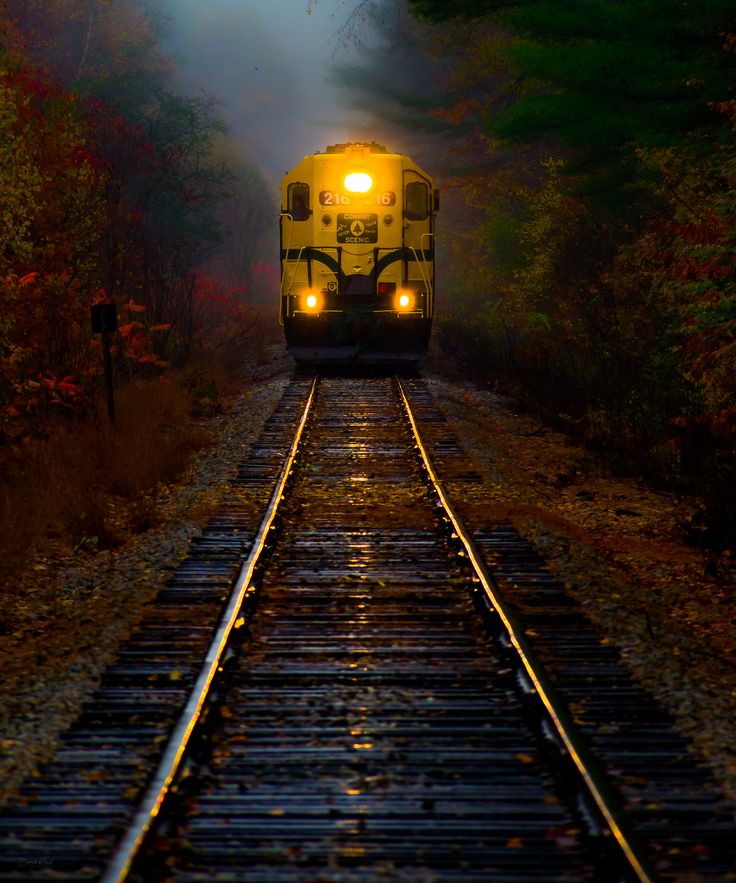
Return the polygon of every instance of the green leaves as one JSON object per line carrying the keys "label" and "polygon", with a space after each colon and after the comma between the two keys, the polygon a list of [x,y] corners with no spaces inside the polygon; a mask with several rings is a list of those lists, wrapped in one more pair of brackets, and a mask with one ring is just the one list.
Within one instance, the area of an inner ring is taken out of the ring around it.
{"label": "green leaves", "polygon": [[724,35],[733,24],[730,1],[714,0],[700,4],[682,2],[674,11],[669,0],[588,0],[585,4],[568,0],[526,0],[515,4],[462,2],[442,3],[426,0],[412,4],[416,12],[440,21],[459,15],[492,15],[497,23],[511,31],[505,45],[508,63],[531,89],[506,111],[494,117],[489,130],[505,139],[530,142],[547,136],[572,146],[583,155],[588,166],[619,162],[620,152],[631,145],[662,145],[679,142],[695,126],[717,127],[721,122],[708,110],[708,102],[727,100],[733,72],[732,58],[722,48]]}

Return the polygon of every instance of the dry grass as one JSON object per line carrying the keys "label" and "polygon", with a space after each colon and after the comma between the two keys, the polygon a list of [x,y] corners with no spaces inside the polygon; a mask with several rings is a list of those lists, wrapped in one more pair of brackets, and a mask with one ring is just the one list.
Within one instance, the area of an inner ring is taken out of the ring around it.
{"label": "dry grass", "polygon": [[256,314],[252,323],[239,334],[221,339],[218,345],[209,350],[195,352],[190,356],[182,375],[182,381],[192,395],[195,413],[204,416],[219,412],[226,401],[240,389],[242,368],[245,359],[255,365],[265,365],[272,360],[271,350],[274,344],[283,345],[283,332],[275,316]]}
{"label": "dry grass", "polygon": [[126,537],[156,524],[156,495],[158,486],[173,481],[186,469],[193,451],[209,441],[190,417],[190,395],[169,379],[142,381],[117,392],[117,421],[113,428],[104,420],[56,427],[46,440],[30,442],[7,457],[0,485],[0,585],[6,600],[12,601],[14,576],[47,539],[72,547],[108,548],[123,543]]}

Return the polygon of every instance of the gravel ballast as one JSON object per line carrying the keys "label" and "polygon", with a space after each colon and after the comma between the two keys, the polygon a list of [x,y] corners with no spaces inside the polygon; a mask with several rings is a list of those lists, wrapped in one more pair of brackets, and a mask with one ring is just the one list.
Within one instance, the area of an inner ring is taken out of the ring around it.
{"label": "gravel ballast", "polygon": [[[615,478],[597,458],[514,409],[514,403],[447,373],[442,356],[434,351],[422,372],[460,441],[483,476],[488,490],[482,518],[511,522],[547,558],[551,571],[559,577],[605,636],[622,649],[627,665],[673,716],[712,771],[730,804],[736,808],[736,753],[733,734],[736,717],[736,648],[733,644],[735,583],[730,557],[716,558],[686,545],[682,531],[696,504],[654,491],[631,479]],[[39,620],[38,629],[4,637],[0,657],[4,673],[0,697],[0,805],[17,792],[20,783],[51,756],[61,735],[92,695],[102,673],[142,616],[144,609],[185,555],[190,541],[215,510],[229,478],[256,439],[290,378],[294,366],[279,346],[268,365],[249,372],[244,389],[225,412],[207,419],[207,431],[217,441],[195,458],[183,481],[161,492],[160,524],[118,550],[33,561],[22,583],[31,604],[35,593],[46,598],[52,581],[56,615]]]}

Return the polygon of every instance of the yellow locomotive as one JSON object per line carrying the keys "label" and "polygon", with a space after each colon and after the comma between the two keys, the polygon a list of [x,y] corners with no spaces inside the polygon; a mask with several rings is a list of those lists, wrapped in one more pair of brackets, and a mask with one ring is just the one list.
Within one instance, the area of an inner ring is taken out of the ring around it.
{"label": "yellow locomotive", "polygon": [[300,362],[352,361],[371,362],[416,362],[426,350],[430,334],[434,300],[434,221],[440,198],[431,177],[405,155],[396,154],[375,143],[347,143],[328,147],[325,152],[305,157],[282,181],[280,315],[290,353]]}

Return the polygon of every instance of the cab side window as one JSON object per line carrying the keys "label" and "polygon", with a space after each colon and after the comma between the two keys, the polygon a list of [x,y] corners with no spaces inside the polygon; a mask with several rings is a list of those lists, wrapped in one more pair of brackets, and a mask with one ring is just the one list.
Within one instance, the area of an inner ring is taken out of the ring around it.
{"label": "cab side window", "polygon": [[288,185],[287,193],[288,213],[291,214],[295,221],[303,221],[308,219],[310,215],[310,189],[308,183],[295,182]]}
{"label": "cab side window", "polygon": [[405,193],[405,203],[404,214],[407,219],[412,220],[424,220],[428,217],[429,211],[429,188],[424,182],[410,182],[406,184]]}

